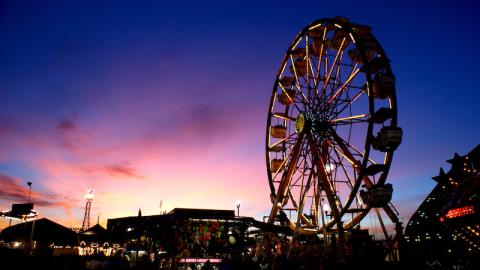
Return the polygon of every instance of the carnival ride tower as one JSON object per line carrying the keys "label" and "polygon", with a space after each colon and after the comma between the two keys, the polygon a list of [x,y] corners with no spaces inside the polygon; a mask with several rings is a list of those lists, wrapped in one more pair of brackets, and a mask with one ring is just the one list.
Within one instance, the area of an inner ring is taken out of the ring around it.
{"label": "carnival ride tower", "polygon": [[87,230],[90,226],[90,215],[91,205],[93,200],[94,194],[93,196],[93,192],[90,188],[85,196],[86,202],[85,210],[81,231],[83,231]]}

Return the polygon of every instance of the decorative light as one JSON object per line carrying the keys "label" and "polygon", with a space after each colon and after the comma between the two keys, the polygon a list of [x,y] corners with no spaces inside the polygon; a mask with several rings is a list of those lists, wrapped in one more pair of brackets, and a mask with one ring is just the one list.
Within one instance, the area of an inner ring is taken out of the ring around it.
{"label": "decorative light", "polygon": [[456,218],[461,216],[470,215],[475,213],[475,211],[474,207],[470,205],[471,206],[467,206],[456,208],[449,210],[445,216],[445,217],[449,219]]}
{"label": "decorative light", "polygon": [[330,204],[325,203],[323,206],[324,213],[325,212],[330,212],[331,210],[330,206],[328,205]]}
{"label": "decorative light", "polygon": [[336,168],[335,164],[331,163],[326,163],[325,166],[325,172],[328,173],[329,173],[333,172]]}

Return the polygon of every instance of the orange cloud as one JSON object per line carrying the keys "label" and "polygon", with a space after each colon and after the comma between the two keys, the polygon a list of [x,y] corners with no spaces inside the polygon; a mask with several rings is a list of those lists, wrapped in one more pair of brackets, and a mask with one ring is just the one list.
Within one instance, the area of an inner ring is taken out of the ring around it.
{"label": "orange cloud", "polygon": [[[12,203],[24,203],[29,201],[29,191],[26,185],[22,185],[22,180],[0,173],[0,199],[5,202]],[[61,207],[68,212],[72,206],[71,203],[73,200],[66,196],[62,196],[57,194],[53,194],[38,192],[31,192],[30,197],[30,201],[39,206],[46,207]]]}

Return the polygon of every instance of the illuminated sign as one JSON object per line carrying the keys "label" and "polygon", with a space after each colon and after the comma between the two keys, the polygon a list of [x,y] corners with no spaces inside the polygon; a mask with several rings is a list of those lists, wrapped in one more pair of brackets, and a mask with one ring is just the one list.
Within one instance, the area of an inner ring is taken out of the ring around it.
{"label": "illuminated sign", "polygon": [[209,261],[210,259],[210,263],[219,263],[223,260],[222,259],[214,258],[182,258],[177,262],[182,263],[206,263],[208,259]]}
{"label": "illuminated sign", "polygon": [[475,212],[474,206],[465,206],[463,207],[455,208],[448,211],[446,215],[445,214],[445,218],[451,219],[463,216],[468,215],[474,214]]}
{"label": "illuminated sign", "polygon": [[23,204],[12,204],[12,215],[17,216],[29,215],[33,209],[33,203],[25,203]]}

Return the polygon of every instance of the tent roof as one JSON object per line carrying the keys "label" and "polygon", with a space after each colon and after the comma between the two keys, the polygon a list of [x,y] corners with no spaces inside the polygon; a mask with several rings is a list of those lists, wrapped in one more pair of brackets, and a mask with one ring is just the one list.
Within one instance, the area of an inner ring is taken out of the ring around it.
{"label": "tent roof", "polygon": [[18,224],[8,227],[1,231],[0,238],[1,239],[7,242],[23,242],[28,239],[29,239],[32,231],[32,226],[34,223],[33,230],[33,240],[43,244],[49,244],[53,243],[61,245],[74,245],[78,242],[76,233],[72,230],[64,226],[45,218]]}
{"label": "tent roof", "polygon": [[110,237],[110,233],[103,227],[99,224],[97,224],[78,234],[80,239],[80,240],[95,241],[106,240]]}
{"label": "tent roof", "polygon": [[82,232],[79,233],[82,234],[89,235],[98,234],[104,234],[109,232],[103,227],[99,224],[97,224]]}

